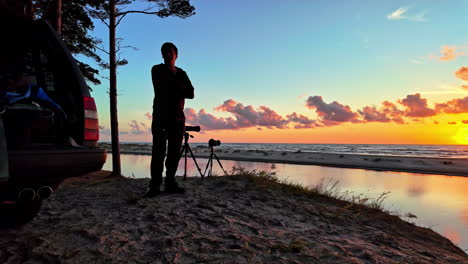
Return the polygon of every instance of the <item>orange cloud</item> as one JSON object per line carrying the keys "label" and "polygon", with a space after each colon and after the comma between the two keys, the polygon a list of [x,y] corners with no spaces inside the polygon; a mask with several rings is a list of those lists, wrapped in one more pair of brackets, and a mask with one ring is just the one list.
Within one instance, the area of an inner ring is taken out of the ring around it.
{"label": "orange cloud", "polygon": [[459,69],[454,73],[456,77],[465,81],[468,81],[468,67],[462,67]]}
{"label": "orange cloud", "polygon": [[436,104],[436,111],[440,113],[456,114],[463,113],[468,113],[468,97],[463,97],[465,98],[454,99],[442,104]]}
{"label": "orange cloud", "polygon": [[455,47],[447,46],[442,46],[441,49],[442,56],[438,58],[438,60],[445,61],[447,61],[455,59],[457,56],[456,49]]}
{"label": "orange cloud", "polygon": [[467,46],[451,46],[445,45],[440,47],[440,54],[439,56],[432,54],[428,55],[427,58],[430,59],[436,59],[440,61],[449,61],[454,60],[458,57],[463,56],[467,56],[466,52],[465,51],[467,48]]}

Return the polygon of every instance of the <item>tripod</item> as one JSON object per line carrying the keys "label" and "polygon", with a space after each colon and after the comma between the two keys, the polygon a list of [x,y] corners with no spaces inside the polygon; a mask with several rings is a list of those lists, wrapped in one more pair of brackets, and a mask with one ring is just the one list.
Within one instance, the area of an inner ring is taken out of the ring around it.
{"label": "tripod", "polygon": [[206,173],[208,169],[208,167],[210,167],[209,172],[207,176],[212,176],[213,158],[213,157],[216,158],[217,161],[219,165],[223,171],[226,176],[227,174],[222,165],[219,159],[214,151],[214,147],[212,146],[210,146],[211,148],[210,156],[207,164],[205,170],[204,174],[206,175]]}
{"label": "tripod", "polygon": [[189,151],[190,153],[192,158],[202,178],[204,178],[204,174],[202,174],[201,170],[190,147],[188,143],[189,137],[192,138],[193,138],[193,136],[186,132],[184,134],[184,144],[182,148],[181,155],[185,155],[185,159],[184,164],[185,165],[184,170],[184,180],[186,179],[187,175],[187,155]]}

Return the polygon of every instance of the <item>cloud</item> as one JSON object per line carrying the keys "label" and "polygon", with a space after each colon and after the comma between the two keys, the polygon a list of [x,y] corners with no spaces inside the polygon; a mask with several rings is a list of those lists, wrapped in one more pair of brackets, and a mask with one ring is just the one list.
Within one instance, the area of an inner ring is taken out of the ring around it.
{"label": "cloud", "polygon": [[152,114],[148,112],[144,114],[146,116],[148,120],[152,120],[153,118]]}
{"label": "cloud", "polygon": [[465,81],[468,81],[468,67],[462,67],[459,69],[454,73],[456,77]]}
{"label": "cloud", "polygon": [[434,121],[434,124],[438,125],[440,123],[438,121]]}
{"label": "cloud", "polygon": [[382,109],[381,111],[388,115],[392,120],[392,121],[396,123],[403,124],[405,123],[403,119],[404,113],[405,112],[399,109],[398,109],[397,105],[388,101],[384,101],[383,103],[382,101]]}
{"label": "cloud", "polygon": [[408,10],[410,8],[401,7],[386,17],[390,20],[398,20],[406,18],[407,17],[403,16]]}
{"label": "cloud", "polygon": [[213,115],[208,113],[202,108],[198,113],[192,108],[187,108],[184,110],[186,118],[186,122],[191,125],[200,125],[202,128],[202,130],[211,130],[234,129],[243,128],[237,124],[233,118],[218,118]]}
{"label": "cloud", "polygon": [[363,117],[365,121],[372,122],[390,122],[391,120],[387,115],[387,114],[383,112],[376,109],[376,107],[371,107],[367,106],[362,109],[363,110],[358,110],[358,113]]}
{"label": "cloud", "polygon": [[435,108],[438,113],[458,114],[461,113],[468,113],[468,97],[463,97],[465,98],[459,98],[451,100],[445,103],[438,104],[437,103]]}
{"label": "cloud", "polygon": [[421,96],[419,93],[412,95],[406,95],[408,96],[404,99],[398,102],[406,107],[405,115],[408,117],[425,117],[434,116],[436,113],[436,111],[427,107],[427,99],[421,98]]}
{"label": "cloud", "polygon": [[142,122],[138,122],[137,120],[131,120],[128,124],[130,127],[130,134],[137,135],[145,134],[150,133],[150,129]]}
{"label": "cloud", "polygon": [[316,112],[321,119],[325,121],[336,122],[340,123],[341,122],[349,122],[358,121],[357,119],[358,115],[352,111],[350,107],[346,105],[343,105],[335,101],[329,104],[325,103],[321,96],[310,96],[306,102],[306,106],[311,109],[315,109]]}
{"label": "cloud", "polygon": [[454,47],[444,46],[441,49],[442,56],[438,58],[438,60],[445,61],[447,61],[455,59],[457,56],[456,52]]}
{"label": "cloud", "polygon": [[299,129],[310,128],[319,127],[323,127],[323,126],[319,121],[315,120],[313,120],[303,115],[298,114],[295,112],[294,112],[291,114],[286,116],[287,120],[291,123],[295,123],[294,128]]}
{"label": "cloud", "polygon": [[274,127],[282,129],[287,128],[288,121],[284,119],[273,110],[265,106],[260,106],[259,110],[261,110],[258,112],[259,116],[258,125],[267,127],[268,128],[272,128]]}
{"label": "cloud", "polygon": [[462,120],[461,123],[466,124],[468,124],[468,120]]}
{"label": "cloud", "polygon": [[457,52],[457,47],[455,46],[442,46],[441,48],[441,52],[442,56],[438,58],[438,60],[443,61],[448,61],[456,59],[459,56],[463,56],[466,54],[463,52]]}
{"label": "cloud", "polygon": [[[106,128],[102,126],[98,127],[100,128],[99,131],[100,135],[106,136],[110,136],[111,134],[111,130],[110,128]],[[119,131],[119,135],[126,135],[129,133],[126,131]]]}
{"label": "cloud", "polygon": [[256,110],[252,105],[245,106],[241,103],[237,102],[232,99],[227,100],[221,105],[215,108],[215,110],[231,113],[235,116],[235,120],[239,127],[244,127],[263,126],[269,128],[287,128],[288,121],[279,115],[273,110],[265,106],[261,106]]}
{"label": "cloud", "polygon": [[467,90],[468,92],[468,85],[463,85],[460,87],[464,90]]}
{"label": "cloud", "polygon": [[405,7],[401,7],[399,8],[387,16],[387,19],[390,20],[403,20],[403,19],[415,21],[420,22],[428,21],[427,20],[425,17],[426,11],[423,11],[417,14],[411,15],[407,15],[409,8]]}
{"label": "cloud", "polygon": [[449,125],[456,125],[458,123],[456,122],[448,122]]}
{"label": "cloud", "polygon": [[[331,103],[326,103],[321,96],[309,96],[306,102],[306,107],[315,111],[318,117],[317,119],[313,119],[301,114],[294,112],[284,116],[280,115],[272,109],[266,106],[255,107],[251,105],[245,105],[232,99],[227,100],[214,109],[220,111],[233,115],[229,117],[218,117],[209,113],[204,109],[197,111],[191,108],[185,109],[186,121],[188,125],[200,125],[203,130],[219,130],[230,129],[255,128],[260,130],[266,128],[272,129],[276,128],[281,129],[293,128],[298,129],[323,127],[340,125],[345,122],[359,123],[372,122],[376,122],[404,124],[408,122],[426,122],[425,118],[434,116],[441,113],[452,114],[468,113],[468,97],[455,99],[446,102],[435,104],[434,108],[429,107],[426,99],[422,97],[419,93],[408,95],[395,103],[388,101],[383,101],[380,106],[366,106],[359,110],[354,111],[347,105],[334,101]],[[129,124],[132,127],[131,134],[138,134],[147,129],[145,125],[132,120]],[[437,125],[439,121],[430,121]]]}

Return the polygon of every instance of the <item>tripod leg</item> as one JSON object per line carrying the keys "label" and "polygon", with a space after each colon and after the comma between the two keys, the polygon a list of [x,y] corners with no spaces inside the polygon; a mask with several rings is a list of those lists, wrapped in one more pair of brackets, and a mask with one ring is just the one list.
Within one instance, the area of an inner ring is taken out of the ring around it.
{"label": "tripod leg", "polygon": [[187,148],[190,153],[193,160],[199,172],[201,177],[204,178],[204,175],[203,175],[201,170],[198,164],[192,151],[189,145],[188,148]]}
{"label": "tripod leg", "polygon": [[214,154],[214,155],[219,165],[223,171],[225,175],[226,177],[227,175],[227,174],[222,165],[219,159],[215,153]]}
{"label": "tripod leg", "polygon": [[182,155],[183,157],[185,152],[185,161],[184,176],[184,181],[186,178],[186,158],[187,160],[186,153],[186,147],[187,146],[183,145],[181,150],[181,154],[179,160],[182,158]]}
{"label": "tripod leg", "polygon": [[188,147],[184,145],[185,152],[184,169],[184,180],[186,180],[187,176],[187,151]]}
{"label": "tripod leg", "polygon": [[212,176],[213,160],[214,151],[213,153],[212,151],[211,156],[210,171],[209,176]]}
{"label": "tripod leg", "polygon": [[212,161],[212,158],[210,153],[210,157],[205,168],[204,175],[205,177],[207,175],[207,171],[209,166]]}

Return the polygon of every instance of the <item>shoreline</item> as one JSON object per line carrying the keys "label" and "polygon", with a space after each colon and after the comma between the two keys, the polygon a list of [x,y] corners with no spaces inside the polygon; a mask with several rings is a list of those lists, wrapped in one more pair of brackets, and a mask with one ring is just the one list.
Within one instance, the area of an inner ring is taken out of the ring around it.
{"label": "shoreline", "polygon": [[[339,154],[327,153],[305,152],[272,151],[254,150],[242,150],[230,148],[214,151],[220,160],[228,160],[258,162],[322,166],[344,168],[362,169],[380,171],[389,171],[413,173],[432,174],[468,177],[468,158],[444,158],[422,157],[398,156],[369,155],[359,154]],[[151,155],[151,146],[147,146],[121,145],[121,154],[146,155]],[[203,146],[192,149],[196,158],[209,158],[210,152],[208,148]],[[110,149],[106,148],[109,153],[112,153]]]}
{"label": "shoreline", "polygon": [[188,191],[184,194],[163,194],[153,198],[141,199],[149,180],[120,177],[110,177],[110,172],[101,171],[91,174],[66,180],[53,196],[44,202],[42,210],[34,220],[21,228],[3,230],[0,239],[0,263],[18,263],[42,260],[48,263],[303,263],[398,263],[402,262],[427,264],[438,263],[466,263],[468,255],[446,238],[428,228],[420,227],[378,210],[351,204],[330,197],[293,191],[280,184],[252,180],[246,175],[188,179],[179,183]]}

